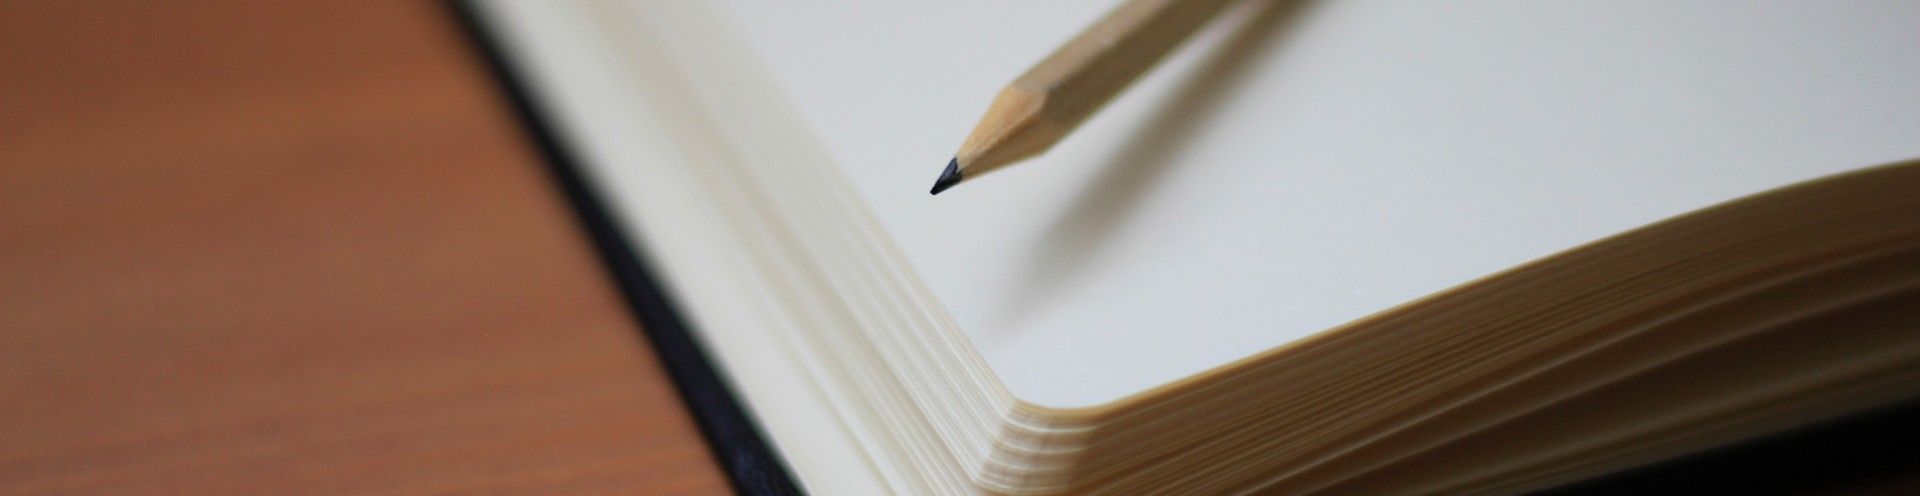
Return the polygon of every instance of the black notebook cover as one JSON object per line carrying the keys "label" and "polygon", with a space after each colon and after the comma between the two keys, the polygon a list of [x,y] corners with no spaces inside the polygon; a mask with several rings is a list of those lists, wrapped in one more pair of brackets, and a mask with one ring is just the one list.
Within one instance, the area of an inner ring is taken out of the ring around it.
{"label": "black notebook cover", "polygon": [[463,1],[449,2],[455,16],[481,57],[520,125],[545,162],[557,187],[561,190],[645,334],[734,489],[741,494],[768,495],[801,494],[788,469],[770,447],[755,422],[742,406],[682,317],[650,271],[645,256],[616,225],[599,199],[591,194],[571,151],[561,145],[545,117],[536,107],[520,73],[516,71],[471,4]]}

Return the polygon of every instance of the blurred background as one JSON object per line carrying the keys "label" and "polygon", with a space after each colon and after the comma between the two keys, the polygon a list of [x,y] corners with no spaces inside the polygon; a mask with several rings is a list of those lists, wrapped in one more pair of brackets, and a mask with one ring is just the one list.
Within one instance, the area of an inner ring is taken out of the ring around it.
{"label": "blurred background", "polygon": [[704,444],[448,6],[437,2],[262,2],[209,1],[0,2],[0,494],[127,494],[722,493],[728,490]]}

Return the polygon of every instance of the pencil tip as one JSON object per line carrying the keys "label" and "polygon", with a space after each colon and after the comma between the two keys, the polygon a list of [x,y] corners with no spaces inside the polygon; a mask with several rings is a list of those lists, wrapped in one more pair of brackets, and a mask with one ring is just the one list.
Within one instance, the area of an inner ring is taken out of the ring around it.
{"label": "pencil tip", "polygon": [[932,188],[930,193],[936,195],[956,185],[962,180],[963,176],[959,169],[957,158],[951,160]]}

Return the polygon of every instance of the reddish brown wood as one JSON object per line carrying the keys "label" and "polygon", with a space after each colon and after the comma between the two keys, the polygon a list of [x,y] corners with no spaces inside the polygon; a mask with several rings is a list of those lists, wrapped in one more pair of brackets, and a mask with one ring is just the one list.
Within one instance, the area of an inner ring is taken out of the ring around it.
{"label": "reddish brown wood", "polygon": [[234,0],[183,2],[0,2],[0,494],[129,494],[716,493],[727,487],[581,234],[446,10],[426,2],[252,2]]}

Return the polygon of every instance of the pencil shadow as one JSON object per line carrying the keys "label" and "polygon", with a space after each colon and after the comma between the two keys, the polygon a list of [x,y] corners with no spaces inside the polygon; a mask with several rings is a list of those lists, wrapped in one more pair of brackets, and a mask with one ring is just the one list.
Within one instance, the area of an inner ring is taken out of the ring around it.
{"label": "pencil shadow", "polygon": [[1149,117],[1138,124],[1124,147],[1113,153],[1110,163],[1095,179],[1080,189],[1067,209],[1050,224],[1033,251],[1024,282],[1016,287],[997,328],[1004,328],[1040,304],[1054,298],[1082,274],[1090,261],[1096,259],[1113,235],[1133,214],[1146,193],[1174,164],[1170,163],[1191,145],[1195,137],[1242,87],[1251,69],[1277,46],[1284,28],[1293,24],[1309,0],[1257,0],[1264,3],[1202,62]]}

